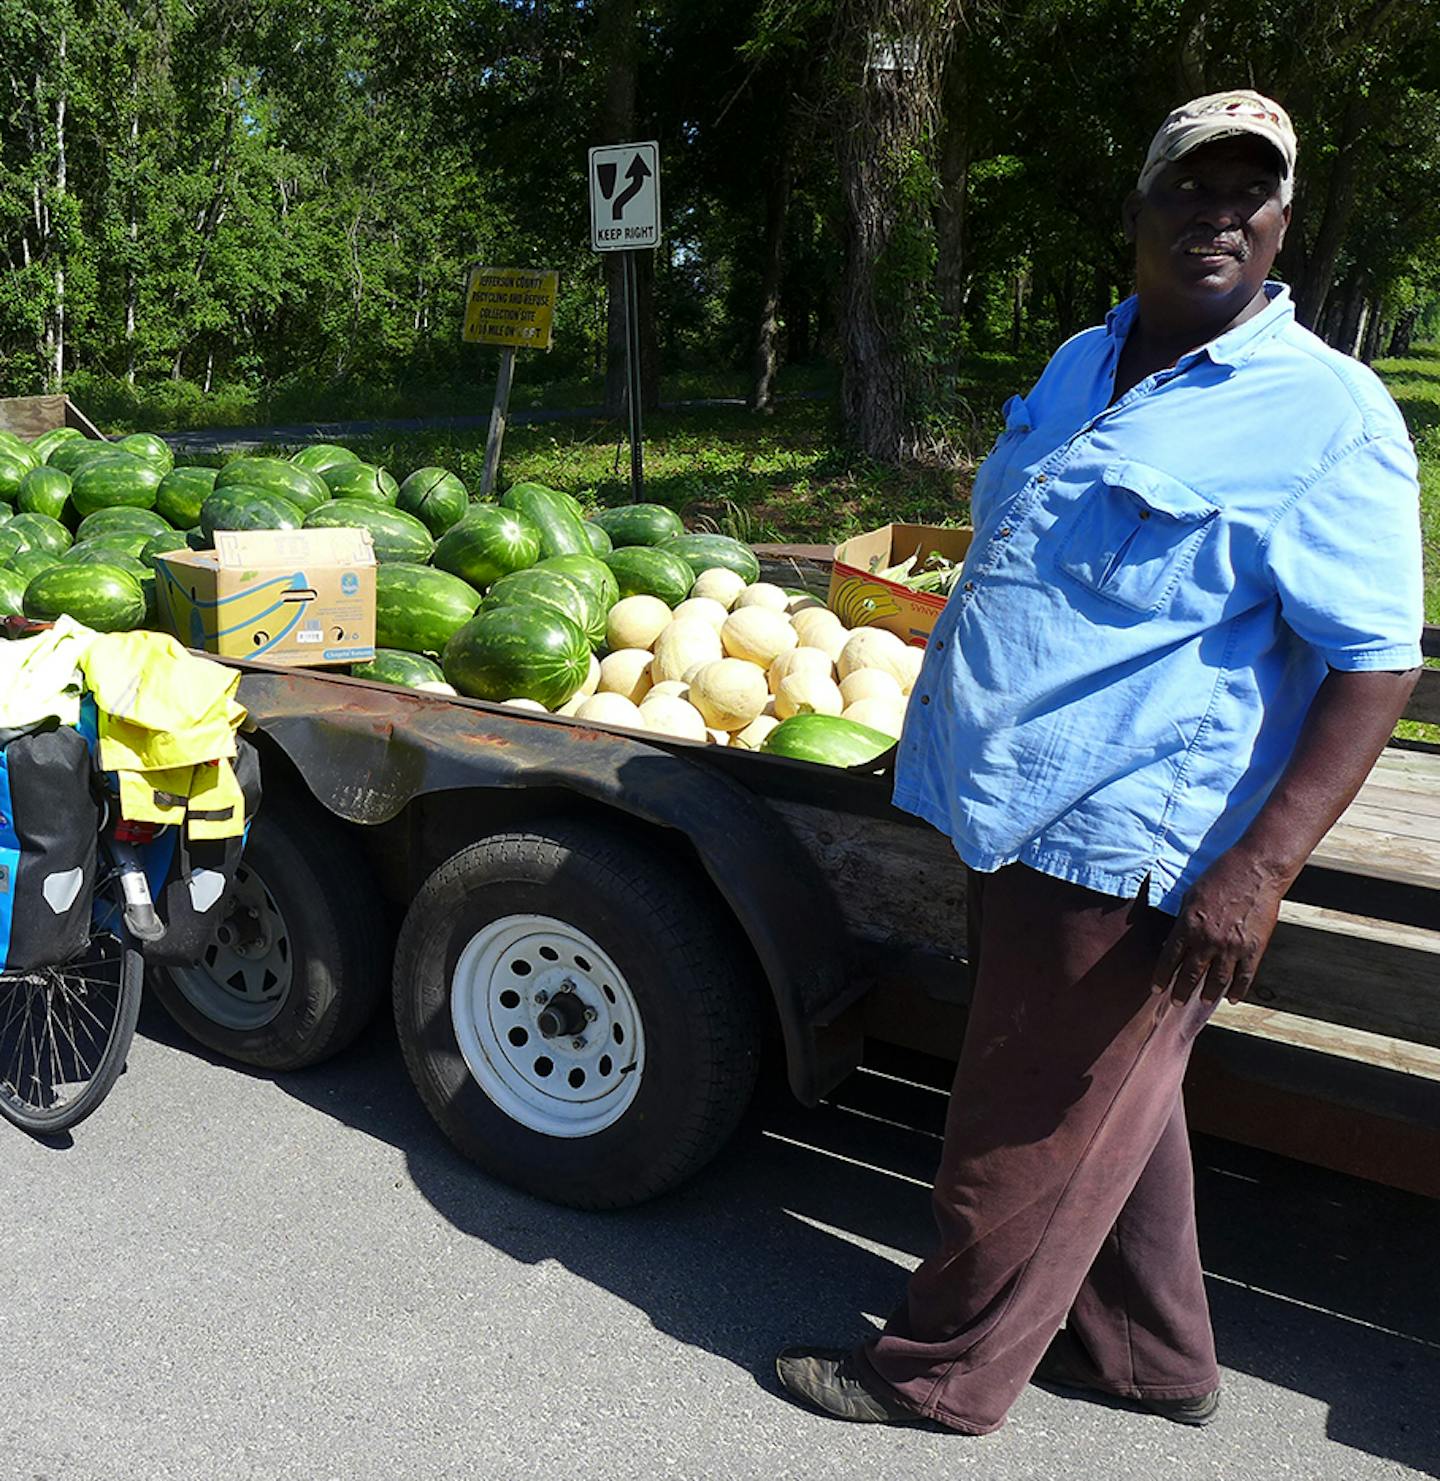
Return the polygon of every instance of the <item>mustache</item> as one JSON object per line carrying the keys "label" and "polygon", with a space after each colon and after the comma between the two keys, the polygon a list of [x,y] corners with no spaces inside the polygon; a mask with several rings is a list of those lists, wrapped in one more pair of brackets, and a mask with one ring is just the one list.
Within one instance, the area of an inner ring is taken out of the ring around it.
{"label": "mustache", "polygon": [[1224,234],[1200,234],[1190,233],[1179,241],[1179,250],[1185,252],[1193,248],[1209,248],[1235,256],[1240,261],[1245,261],[1249,254],[1249,249],[1243,238],[1237,238]]}

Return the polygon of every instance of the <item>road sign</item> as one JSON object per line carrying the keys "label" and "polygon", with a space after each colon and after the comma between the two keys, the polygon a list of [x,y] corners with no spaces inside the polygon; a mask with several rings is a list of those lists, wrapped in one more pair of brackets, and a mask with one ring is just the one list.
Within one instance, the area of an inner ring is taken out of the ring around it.
{"label": "road sign", "polygon": [[599,251],[654,249],[659,243],[660,203],[658,143],[650,142],[596,147],[589,150],[589,176],[593,250]]}
{"label": "road sign", "polygon": [[558,290],[558,272],[553,270],[530,270],[476,266],[470,273],[462,338],[467,342],[548,350],[551,345],[553,317]]}

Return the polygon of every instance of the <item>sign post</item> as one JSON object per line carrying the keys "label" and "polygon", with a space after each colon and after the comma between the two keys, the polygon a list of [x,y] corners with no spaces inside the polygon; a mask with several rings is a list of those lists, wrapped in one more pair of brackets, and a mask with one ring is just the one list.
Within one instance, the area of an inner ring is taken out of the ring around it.
{"label": "sign post", "polygon": [[532,270],[475,266],[469,279],[462,339],[467,342],[496,345],[501,349],[495,396],[488,434],[481,489],[482,496],[493,492],[506,425],[517,347],[549,349],[551,345],[554,309],[558,291],[558,273],[553,270]]}
{"label": "sign post", "polygon": [[658,143],[650,142],[603,146],[589,150],[589,183],[592,249],[598,252],[619,251],[623,253],[624,308],[626,327],[627,394],[633,502],[643,497],[643,445],[638,278],[635,252],[655,249],[659,240],[660,204]]}

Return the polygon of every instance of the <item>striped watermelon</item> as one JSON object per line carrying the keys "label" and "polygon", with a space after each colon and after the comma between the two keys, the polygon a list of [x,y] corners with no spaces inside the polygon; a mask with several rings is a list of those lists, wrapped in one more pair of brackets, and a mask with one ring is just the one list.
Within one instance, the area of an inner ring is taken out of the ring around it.
{"label": "striped watermelon", "polygon": [[581,520],[572,508],[574,500],[538,483],[521,483],[507,490],[501,500],[502,507],[524,513],[540,532],[540,559],[566,554],[593,554]]}
{"label": "striped watermelon", "polygon": [[304,515],[296,505],[281,496],[263,489],[254,489],[241,485],[232,485],[226,488],[216,488],[202,503],[200,515],[200,530],[206,541],[212,541],[217,530],[237,531],[264,529],[277,530],[295,530],[303,527]]}
{"label": "striped watermelon", "polygon": [[84,540],[112,532],[154,534],[171,532],[171,525],[154,510],[120,506],[98,510],[81,521],[76,531],[76,540]]}
{"label": "striped watermelon", "polygon": [[541,546],[540,531],[524,514],[492,505],[476,504],[461,522],[444,535],[436,545],[432,559],[434,566],[460,577],[473,586],[484,589],[503,576],[529,567],[538,559]]}
{"label": "striped watermelon", "polygon": [[21,579],[26,584],[37,575],[63,562],[63,555],[46,550],[32,548],[14,556],[2,567]]}
{"label": "striped watermelon", "polygon": [[374,465],[353,461],[326,469],[322,476],[329,489],[330,497],[336,499],[363,499],[382,504],[394,504],[398,494],[398,485],[387,471]]}
{"label": "striped watermelon", "polygon": [[896,743],[890,736],[840,716],[813,714],[800,714],[784,720],[769,733],[759,748],[762,753],[838,767],[852,767],[872,761],[892,748]]}
{"label": "striped watermelon", "polygon": [[442,663],[446,678],[462,695],[496,702],[519,697],[532,699],[553,711],[573,696],[588,675],[591,652],[589,643],[580,628],[560,611],[542,604],[506,605],[479,613],[456,632],[445,647]]}
{"label": "striped watermelon", "polygon": [[395,563],[380,566],[376,573],[376,646],[416,653],[440,654],[451,636],[473,615],[481,600],[479,592],[456,576],[427,566]]}
{"label": "striped watermelon", "polygon": [[52,429],[34,438],[30,445],[32,451],[41,464],[48,461],[50,453],[63,442],[78,438],[84,440],[84,434],[78,429],[66,426]]}
{"label": "striped watermelon", "polygon": [[684,526],[678,514],[668,507],[657,503],[635,503],[595,512],[590,521],[605,530],[615,548],[634,546],[658,546],[667,540],[684,533]]}
{"label": "striped watermelon", "polygon": [[26,588],[25,581],[21,573],[0,566],[0,616],[17,616],[24,615],[23,599]]}
{"label": "striped watermelon", "polygon": [[440,467],[425,467],[412,472],[400,485],[396,502],[400,510],[421,520],[437,540],[465,516],[469,506],[469,497],[464,485],[456,475]]}
{"label": "striped watermelon", "polygon": [[174,467],[174,456],[168,445],[162,438],[147,432],[135,432],[121,439],[118,445],[160,469],[162,476]]}
{"label": "striped watermelon", "polygon": [[426,526],[418,519],[397,509],[363,500],[340,499],[327,502],[306,515],[305,528],[359,528],[370,532],[377,561],[424,564],[432,553],[434,542]]}
{"label": "striped watermelon", "polygon": [[603,559],[616,576],[622,598],[642,593],[657,596],[673,608],[687,597],[695,579],[689,564],[679,556],[652,546],[619,547]]}
{"label": "striped watermelon", "polygon": [[146,614],[146,603],[140,582],[125,570],[112,565],[96,564],[79,567],[62,564],[40,574],[29,583],[23,595],[24,615],[41,620],[52,620],[67,614],[87,626],[102,632],[132,630],[142,623]]}
{"label": "striped watermelon", "polygon": [[423,684],[444,683],[444,675],[438,663],[422,655],[401,650],[378,648],[372,661],[352,665],[350,672],[352,677],[407,687],[417,687]]}
{"label": "striped watermelon", "polygon": [[71,482],[70,477],[59,469],[43,465],[28,472],[19,486],[15,505],[20,511],[44,514],[60,520],[68,510]]}
{"label": "striped watermelon", "polygon": [[164,477],[157,491],[155,510],[177,530],[196,529],[199,524],[200,510],[205,498],[212,492],[218,477],[218,470],[200,466],[183,466],[174,469]]}
{"label": "striped watermelon", "polygon": [[113,560],[123,568],[126,560],[138,560],[141,552],[152,537],[147,532],[113,530],[97,536],[78,541],[59,556],[61,561],[68,564]]}
{"label": "striped watermelon", "polygon": [[32,464],[19,452],[0,445],[0,502],[9,505],[14,505],[18,497],[20,487],[25,478],[32,470]]}
{"label": "striped watermelon", "polygon": [[21,537],[24,542],[21,553],[27,550],[41,550],[58,555],[70,547],[73,542],[71,534],[59,520],[43,514],[28,512],[22,512],[7,522],[5,528]]}
{"label": "striped watermelon", "polygon": [[502,577],[493,584],[481,605],[482,612],[501,605],[531,605],[537,603],[550,606],[566,615],[580,627],[594,648],[605,642],[606,609],[595,595],[578,581],[554,571],[545,571],[535,567]]}
{"label": "striped watermelon", "polygon": [[589,541],[592,553],[598,557],[609,554],[614,547],[613,542],[604,529],[592,521],[586,521],[584,525],[584,531]]}
{"label": "striped watermelon", "polygon": [[59,468],[74,478],[80,467],[93,458],[120,453],[124,457],[134,456],[127,453],[116,444],[101,440],[82,438],[67,439],[51,448],[46,460],[48,465]]}
{"label": "striped watermelon", "polygon": [[155,569],[159,557],[174,552],[183,551],[186,547],[184,534],[172,531],[151,536],[140,550],[138,557],[142,563],[151,569]]}
{"label": "striped watermelon", "polygon": [[600,603],[606,613],[620,598],[618,583],[613,572],[599,559],[583,555],[555,556],[537,564],[536,569],[556,572],[587,588]]}
{"label": "striped watermelon", "polygon": [[238,486],[265,490],[286,499],[307,515],[331,499],[332,495],[323,478],[317,473],[281,458],[267,457],[241,457],[233,460],[220,469],[212,485],[216,489]]}
{"label": "striped watermelon", "polygon": [[292,455],[291,463],[323,476],[326,471],[343,463],[357,463],[361,460],[353,450],[339,445],[328,443],[319,443],[306,446]]}
{"label": "striped watermelon", "polygon": [[760,564],[753,551],[741,542],[719,534],[694,533],[677,535],[663,542],[659,548],[684,559],[697,577],[706,569],[725,568],[741,576],[747,585],[760,581]]}
{"label": "striped watermelon", "polygon": [[11,560],[25,551],[28,547],[22,535],[9,530],[7,521],[6,525],[0,526],[0,565],[8,564]]}
{"label": "striped watermelon", "polygon": [[149,509],[154,507],[157,490],[163,476],[157,468],[132,454],[118,453],[87,462],[72,476],[71,505],[82,519],[99,509],[126,506]]}

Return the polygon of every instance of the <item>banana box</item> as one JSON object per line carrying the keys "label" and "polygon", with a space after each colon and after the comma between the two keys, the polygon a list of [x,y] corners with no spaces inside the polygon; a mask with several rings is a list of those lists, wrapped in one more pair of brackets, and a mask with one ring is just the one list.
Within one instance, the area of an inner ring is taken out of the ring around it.
{"label": "banana box", "polygon": [[854,537],[835,547],[827,604],[849,627],[876,626],[895,633],[908,643],[924,646],[946,600],[945,595],[913,590],[880,574],[914,557],[916,570],[923,566],[932,553],[957,564],[962,562],[974,535],[970,527],[950,528],[925,525],[893,524]]}
{"label": "banana box", "polygon": [[349,527],[294,531],[265,530],[216,532],[214,550],[176,550],[156,557],[156,604],[161,624],[189,647],[221,657],[254,659],[295,667],[340,665],[372,659],[375,653],[376,561],[369,532]]}

